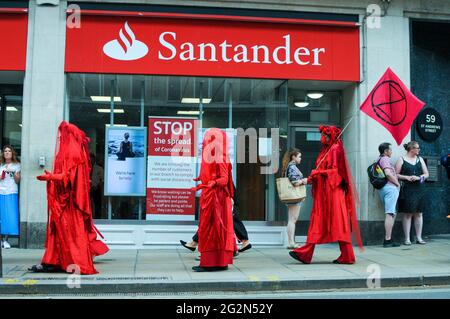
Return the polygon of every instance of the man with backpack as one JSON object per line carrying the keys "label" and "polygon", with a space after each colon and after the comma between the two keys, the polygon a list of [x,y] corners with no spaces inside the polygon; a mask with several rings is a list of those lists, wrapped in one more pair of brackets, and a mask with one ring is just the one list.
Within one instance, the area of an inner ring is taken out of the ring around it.
{"label": "man with backpack", "polygon": [[386,177],[386,182],[384,186],[378,190],[381,200],[384,205],[386,217],[385,220],[385,238],[383,243],[383,247],[396,247],[401,246],[397,243],[393,242],[391,237],[396,215],[396,206],[399,195],[400,185],[395,170],[390,161],[392,154],[391,143],[381,143],[378,148],[380,155],[379,159],[377,163]]}

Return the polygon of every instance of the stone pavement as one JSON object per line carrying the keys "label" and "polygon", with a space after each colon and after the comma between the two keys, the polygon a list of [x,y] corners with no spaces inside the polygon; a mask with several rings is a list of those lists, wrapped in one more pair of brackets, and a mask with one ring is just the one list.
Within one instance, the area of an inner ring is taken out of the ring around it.
{"label": "stone pavement", "polygon": [[384,248],[380,246],[367,246],[362,253],[355,247],[357,263],[353,265],[341,265],[331,263],[339,254],[338,244],[318,245],[316,249],[312,264],[304,265],[293,259],[288,254],[289,250],[283,247],[255,247],[239,255],[228,271],[200,273],[193,272],[191,267],[200,263],[194,259],[199,255],[177,245],[173,249],[155,250],[113,250],[95,260],[95,265],[100,274],[80,277],[80,289],[70,289],[66,283],[76,284],[68,274],[60,273],[30,273],[26,271],[30,265],[38,263],[44,250],[20,249],[3,250],[3,278],[0,278],[0,294],[51,294],[98,293],[135,293],[217,291],[257,291],[362,288],[377,284],[376,278],[380,278],[380,287],[396,287],[436,285],[450,285],[450,235],[441,235],[427,239],[429,244]]}

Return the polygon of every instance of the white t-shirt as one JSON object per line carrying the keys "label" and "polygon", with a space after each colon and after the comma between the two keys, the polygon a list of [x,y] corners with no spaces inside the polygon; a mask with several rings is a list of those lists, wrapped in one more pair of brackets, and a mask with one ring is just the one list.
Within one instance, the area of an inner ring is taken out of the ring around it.
{"label": "white t-shirt", "polygon": [[0,179],[0,190],[0,195],[6,195],[18,193],[18,183],[17,185],[14,179],[14,173],[16,172],[20,172],[21,168],[20,164],[18,163],[11,163],[9,164],[0,164],[0,178],[3,174],[3,172],[5,172],[4,179]]}

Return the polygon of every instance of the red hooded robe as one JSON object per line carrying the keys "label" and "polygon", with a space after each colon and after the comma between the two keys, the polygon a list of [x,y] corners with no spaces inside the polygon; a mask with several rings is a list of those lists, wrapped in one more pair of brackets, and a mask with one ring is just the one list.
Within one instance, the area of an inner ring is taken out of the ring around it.
{"label": "red hooded robe", "polygon": [[201,254],[200,267],[224,267],[233,263],[233,255],[236,245],[234,234],[231,199],[233,197],[234,191],[232,176],[232,167],[228,155],[228,145],[226,133],[220,129],[212,128],[207,131],[204,136],[202,152],[202,163],[199,177],[202,184],[197,187],[197,189],[202,189],[200,200],[200,218],[198,234],[199,234],[199,251]]}
{"label": "red hooded robe", "polygon": [[333,126],[320,126],[319,130],[330,137],[328,144],[323,141],[323,146],[316,161],[316,169],[311,172],[311,176],[308,179],[308,183],[312,183],[313,206],[310,221],[310,225],[307,236],[307,243],[314,244],[321,244],[340,241],[352,244],[351,233],[356,237],[356,241],[362,250],[362,245],[356,212],[355,202],[357,195],[352,179],[342,142],[340,138],[341,130]]}
{"label": "red hooded robe", "polygon": [[96,239],[98,231],[93,224],[90,197],[90,174],[91,166],[88,146],[89,138],[79,129],[74,125],[64,121],[60,125],[58,129],[58,139],[53,174],[46,171],[46,175],[38,176],[38,180],[47,180],[47,191],[49,215],[47,228],[46,249],[41,264],[51,265],[66,271],[69,265],[79,266],[80,274],[97,274],[93,264],[94,256],[105,254],[109,249],[103,242]]}

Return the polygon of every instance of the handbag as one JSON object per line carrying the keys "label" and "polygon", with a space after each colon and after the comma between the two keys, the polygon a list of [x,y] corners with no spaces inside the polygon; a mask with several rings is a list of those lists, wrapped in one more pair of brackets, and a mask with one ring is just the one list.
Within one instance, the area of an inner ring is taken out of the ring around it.
{"label": "handbag", "polygon": [[306,189],[305,185],[295,186],[292,184],[288,177],[283,176],[276,179],[277,189],[280,201],[287,204],[292,203],[296,203],[305,200],[306,196]]}

